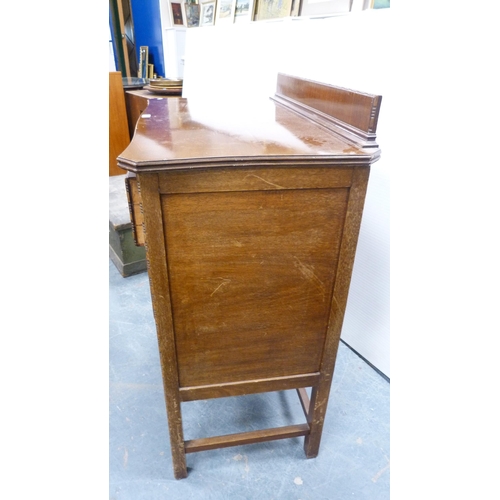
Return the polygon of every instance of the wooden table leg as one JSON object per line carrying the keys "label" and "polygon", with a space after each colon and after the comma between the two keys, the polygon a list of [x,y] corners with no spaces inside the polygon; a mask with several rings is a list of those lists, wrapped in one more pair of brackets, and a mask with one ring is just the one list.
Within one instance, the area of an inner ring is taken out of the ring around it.
{"label": "wooden table leg", "polygon": [[172,395],[166,396],[168,420],[174,475],[175,479],[182,479],[187,477],[186,454],[183,434],[181,410],[179,398],[172,397]]}
{"label": "wooden table leg", "polygon": [[321,438],[328,399],[328,392],[325,397],[321,397],[321,392],[318,387],[312,387],[309,410],[307,418],[310,429],[310,433],[305,437],[304,444],[304,450],[307,458],[314,458],[318,455]]}

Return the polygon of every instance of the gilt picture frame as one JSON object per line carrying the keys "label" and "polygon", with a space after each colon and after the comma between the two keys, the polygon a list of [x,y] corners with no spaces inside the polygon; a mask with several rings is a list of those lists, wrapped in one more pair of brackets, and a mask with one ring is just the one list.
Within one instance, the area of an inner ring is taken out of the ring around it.
{"label": "gilt picture frame", "polygon": [[293,0],[256,0],[254,20],[256,21],[276,19],[290,16],[292,8]]}

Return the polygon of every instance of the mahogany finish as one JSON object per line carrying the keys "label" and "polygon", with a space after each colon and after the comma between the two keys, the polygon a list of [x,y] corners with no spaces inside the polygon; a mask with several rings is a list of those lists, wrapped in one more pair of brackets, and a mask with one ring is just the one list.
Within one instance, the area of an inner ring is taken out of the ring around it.
{"label": "mahogany finish", "polygon": [[127,113],[130,138],[132,139],[134,135],[136,123],[137,123],[141,115],[147,107],[151,95],[148,91],[140,90],[127,90],[125,93],[125,97]]}
{"label": "mahogany finish", "polygon": [[[355,254],[370,166],[381,155],[374,138],[381,98],[279,74],[276,97],[265,102],[216,104],[198,98],[153,99],[137,123],[134,139],[118,159],[118,164],[137,178],[128,180],[131,214],[135,226],[144,218],[144,235],[165,391],[175,478],[187,477],[185,453],[305,435],[305,455],[310,458],[318,454]],[[289,427],[184,441],[180,402],[296,388],[306,417],[306,423]],[[310,401],[304,387],[312,388]]]}
{"label": "mahogany finish", "polygon": [[134,135],[136,125],[141,115],[146,109],[150,100],[155,99],[171,98],[173,96],[165,95],[165,96],[153,94],[147,90],[141,89],[134,90],[125,90],[125,98],[128,122],[130,137],[132,139]]}
{"label": "mahogany finish", "polygon": [[328,127],[333,131],[337,130],[345,136],[351,136],[359,141],[363,142],[365,146],[378,146],[375,142],[378,117],[380,108],[381,96],[371,95],[297,78],[287,75],[279,74],[275,99],[284,104]]}

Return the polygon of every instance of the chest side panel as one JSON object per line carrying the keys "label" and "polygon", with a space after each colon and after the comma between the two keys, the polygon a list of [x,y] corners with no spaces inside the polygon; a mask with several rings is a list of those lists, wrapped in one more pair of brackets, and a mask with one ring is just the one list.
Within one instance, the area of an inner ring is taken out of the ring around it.
{"label": "chest side panel", "polygon": [[[239,172],[240,179],[246,178],[247,185],[231,190],[231,182],[222,182],[224,171],[215,176],[213,186],[205,177],[202,191],[195,190],[199,182],[195,173],[183,175],[182,189],[174,190],[175,175],[170,183],[166,173],[160,184],[171,188],[161,196],[167,259],[180,386],[184,387],[312,373],[319,371],[326,334],[349,193],[344,169],[337,170],[342,182],[337,179],[333,169],[316,169],[314,187],[301,188],[296,180],[307,176],[307,171],[291,172],[288,180],[286,170],[261,169],[257,177],[268,182],[255,183],[256,173]],[[230,180],[239,175],[228,169],[227,176]]]}

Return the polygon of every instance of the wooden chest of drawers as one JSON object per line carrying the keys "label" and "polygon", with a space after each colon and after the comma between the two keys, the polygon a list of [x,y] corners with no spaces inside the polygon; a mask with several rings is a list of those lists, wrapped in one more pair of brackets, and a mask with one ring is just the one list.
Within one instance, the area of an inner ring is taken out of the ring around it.
{"label": "wooden chest of drawers", "polygon": [[[130,189],[133,222],[143,216],[144,238],[163,376],[175,478],[187,477],[185,453],[221,447],[305,435],[305,455],[311,459],[318,452],[347,298],[370,167],[380,156],[375,135],[381,97],[279,74],[275,97],[260,103],[230,103],[202,98],[152,100],[139,120],[132,143],[118,158],[119,166],[129,171],[134,189]],[[180,402],[296,388],[306,415],[304,424],[225,436],[184,440]],[[304,388],[312,387],[310,400]]]}

